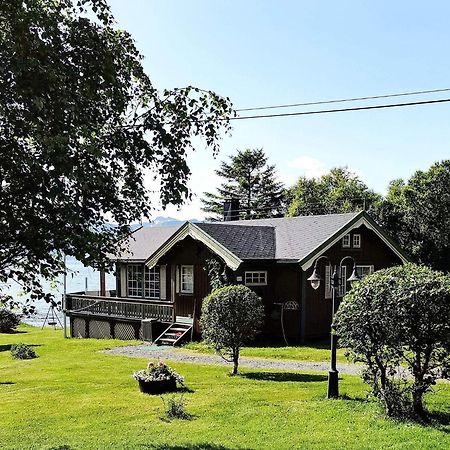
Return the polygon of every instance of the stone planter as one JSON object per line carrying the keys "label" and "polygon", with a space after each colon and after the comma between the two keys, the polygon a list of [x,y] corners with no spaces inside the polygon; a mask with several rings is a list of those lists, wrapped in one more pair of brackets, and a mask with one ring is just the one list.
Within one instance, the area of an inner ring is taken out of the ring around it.
{"label": "stone planter", "polygon": [[169,379],[171,380],[149,381],[138,380],[139,386],[140,391],[147,394],[158,394],[175,391],[177,387],[176,380],[174,379]]}

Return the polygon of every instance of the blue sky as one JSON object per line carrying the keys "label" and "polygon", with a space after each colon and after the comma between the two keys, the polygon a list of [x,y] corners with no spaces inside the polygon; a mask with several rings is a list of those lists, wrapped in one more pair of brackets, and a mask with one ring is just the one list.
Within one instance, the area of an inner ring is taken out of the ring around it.
{"label": "blue sky", "polygon": [[[450,87],[450,64],[447,57],[450,46],[450,2],[386,1],[327,1],[139,0],[110,0],[118,25],[130,31],[145,58],[144,65],[155,86],[159,89],[195,85],[230,97],[236,108],[361,96]],[[416,169],[426,169],[434,162],[449,157],[450,129],[449,123],[450,104],[323,115],[241,121],[234,122],[233,136],[223,139],[221,152],[216,160],[201,146],[187,159],[192,171],[190,187],[197,196],[218,184],[213,172],[220,160],[238,149],[263,147],[272,162],[276,164],[280,179],[290,186],[301,175],[319,175],[334,166],[347,166],[358,174],[373,189],[384,193],[390,180],[401,177],[408,178]],[[185,218],[202,217],[198,197],[179,211],[171,208],[161,214]],[[428,99],[447,97],[443,94],[422,97]]]}

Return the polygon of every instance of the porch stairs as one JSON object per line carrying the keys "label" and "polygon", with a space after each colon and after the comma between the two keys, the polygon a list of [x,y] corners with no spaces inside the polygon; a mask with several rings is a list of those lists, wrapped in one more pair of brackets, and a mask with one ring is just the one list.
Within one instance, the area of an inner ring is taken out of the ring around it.
{"label": "porch stairs", "polygon": [[190,338],[192,330],[193,324],[193,320],[189,318],[177,316],[175,322],[170,325],[153,343],[157,345],[166,345],[175,346],[188,338]]}

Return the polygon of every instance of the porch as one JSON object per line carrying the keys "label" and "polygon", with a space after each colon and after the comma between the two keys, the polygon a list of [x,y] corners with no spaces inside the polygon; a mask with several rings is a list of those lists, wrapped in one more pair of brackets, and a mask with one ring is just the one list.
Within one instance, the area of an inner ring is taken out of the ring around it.
{"label": "porch", "polygon": [[105,295],[99,295],[98,291],[66,294],[65,311],[70,320],[70,336],[75,337],[110,338],[131,340],[135,339],[152,341],[170,324],[174,323],[176,318],[174,304],[167,301],[144,299],[134,299],[126,297],[115,297],[115,291],[107,291]]}

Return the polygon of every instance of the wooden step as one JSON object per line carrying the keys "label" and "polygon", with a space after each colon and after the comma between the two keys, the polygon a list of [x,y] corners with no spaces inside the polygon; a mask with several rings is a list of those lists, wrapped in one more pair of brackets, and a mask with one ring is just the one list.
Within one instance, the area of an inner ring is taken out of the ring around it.
{"label": "wooden step", "polygon": [[192,324],[175,322],[170,325],[154,342],[155,345],[162,344],[171,345],[176,346],[177,342],[186,337],[186,336],[192,329]]}

